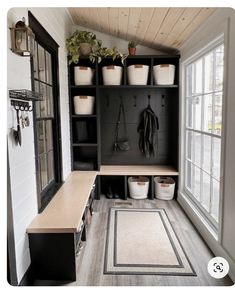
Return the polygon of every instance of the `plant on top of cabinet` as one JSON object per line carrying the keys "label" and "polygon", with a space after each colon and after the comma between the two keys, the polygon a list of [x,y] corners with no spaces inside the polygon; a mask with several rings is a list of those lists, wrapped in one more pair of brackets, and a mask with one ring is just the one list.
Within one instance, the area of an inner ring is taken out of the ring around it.
{"label": "plant on top of cabinet", "polygon": [[131,40],[132,41],[129,41],[128,45],[129,55],[135,55],[136,53],[136,46],[139,44],[135,41]]}
{"label": "plant on top of cabinet", "polygon": [[117,50],[117,49],[115,46],[111,48],[103,47],[102,47],[101,42],[96,48],[98,49],[94,50],[90,55],[90,60],[94,62],[97,57],[99,63],[101,62],[102,58],[111,57],[113,61],[118,58],[120,58],[122,62],[122,64],[127,56],[128,55],[123,54]]}
{"label": "plant on top of cabinet", "polygon": [[86,31],[82,31],[76,30],[66,41],[66,46],[68,51],[69,57],[70,58],[69,63],[78,63],[80,55],[90,55],[90,54],[98,49],[98,47],[101,47],[101,41],[96,39],[96,35],[92,32]]}

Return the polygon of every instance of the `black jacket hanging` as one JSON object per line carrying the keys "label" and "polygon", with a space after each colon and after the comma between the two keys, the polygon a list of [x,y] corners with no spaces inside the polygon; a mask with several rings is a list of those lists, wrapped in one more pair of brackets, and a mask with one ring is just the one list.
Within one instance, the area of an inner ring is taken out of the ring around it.
{"label": "black jacket hanging", "polygon": [[159,122],[157,117],[152,109],[150,105],[148,105],[148,107],[141,113],[139,127],[138,125],[139,141],[139,147],[141,151],[146,157],[146,158],[150,158],[152,156],[156,156],[158,147],[158,138]]}

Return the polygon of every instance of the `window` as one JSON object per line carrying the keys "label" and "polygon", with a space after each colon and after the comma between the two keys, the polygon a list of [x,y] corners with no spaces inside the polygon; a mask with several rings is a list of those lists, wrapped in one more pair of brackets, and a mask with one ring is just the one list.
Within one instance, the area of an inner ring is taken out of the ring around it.
{"label": "window", "polygon": [[36,114],[34,111],[34,126],[35,142],[36,164],[37,187],[38,195],[38,203],[39,213],[43,210],[61,185],[61,160],[60,129],[59,106],[58,75],[57,77],[58,48],[57,44],[34,17],[29,11],[29,24],[35,34],[35,54],[31,60],[32,84],[32,88],[43,95],[43,100],[35,102],[36,108]]}
{"label": "window", "polygon": [[221,162],[220,158],[221,154],[222,118],[223,90],[224,48],[222,39],[198,57],[185,64],[185,108],[186,116],[184,132],[185,138],[185,142],[184,165],[185,169],[184,184],[185,191],[197,207],[214,226],[218,228],[221,179],[220,173],[221,169]]}

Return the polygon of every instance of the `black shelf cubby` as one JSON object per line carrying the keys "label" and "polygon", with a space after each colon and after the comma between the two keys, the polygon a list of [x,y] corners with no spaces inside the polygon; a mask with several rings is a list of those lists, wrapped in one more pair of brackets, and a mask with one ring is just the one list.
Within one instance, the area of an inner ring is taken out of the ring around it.
{"label": "black shelf cubby", "polygon": [[101,194],[102,194],[109,198],[116,199],[126,199],[125,188],[125,184],[126,184],[124,176],[118,176],[112,175],[110,176],[100,176],[101,190]]}
{"label": "black shelf cubby", "polygon": [[97,170],[97,146],[93,146],[93,144],[83,144],[85,145],[79,144],[73,144],[73,170]]}
{"label": "black shelf cubby", "polygon": [[96,127],[97,125],[96,118],[82,117],[78,118],[76,118],[72,123],[72,129],[73,143],[97,143],[97,132]]}

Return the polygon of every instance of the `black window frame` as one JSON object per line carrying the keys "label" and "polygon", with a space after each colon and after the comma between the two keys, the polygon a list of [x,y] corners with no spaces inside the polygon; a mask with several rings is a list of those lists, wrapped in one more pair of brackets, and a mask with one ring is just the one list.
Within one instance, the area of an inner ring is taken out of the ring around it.
{"label": "black window frame", "polygon": [[[62,160],[61,137],[61,129],[60,106],[60,101],[59,78],[59,71],[58,54],[59,46],[56,42],[29,10],[28,12],[29,26],[33,31],[35,35],[35,40],[51,54],[52,62],[52,71],[53,91],[54,103],[53,101],[54,115],[53,139],[54,145],[54,168],[55,182],[48,188],[47,186],[45,190],[40,191],[39,180],[39,168],[37,160],[38,153],[37,142],[36,117],[36,109],[33,113],[34,131],[35,160],[36,166],[37,192],[38,208],[39,213],[43,211],[53,197],[56,193],[62,184]],[[33,56],[30,60],[31,66],[31,78],[32,90],[34,90],[34,79]]]}

